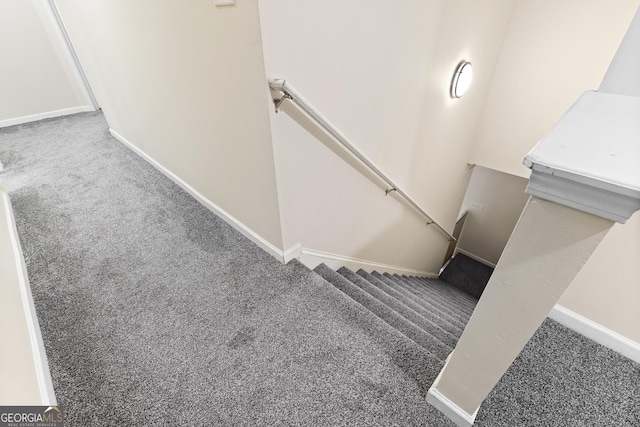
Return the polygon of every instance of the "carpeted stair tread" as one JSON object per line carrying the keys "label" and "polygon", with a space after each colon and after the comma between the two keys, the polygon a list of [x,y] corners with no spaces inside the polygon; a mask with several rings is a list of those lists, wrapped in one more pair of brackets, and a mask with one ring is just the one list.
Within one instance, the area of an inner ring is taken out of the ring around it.
{"label": "carpeted stair tread", "polygon": [[451,285],[476,298],[480,298],[492,274],[494,269],[459,252],[448,264],[440,275],[440,278]]}
{"label": "carpeted stair tread", "polygon": [[436,301],[432,299],[426,298],[400,286],[399,287],[397,282],[386,277],[374,270],[371,275],[391,288],[402,294],[416,303],[422,306],[427,310],[431,311],[438,316],[444,319],[458,327],[464,329],[466,325],[466,318],[452,313]]}
{"label": "carpeted stair tread", "polygon": [[361,289],[392,309],[402,316],[416,325],[435,338],[441,341],[453,349],[457,343],[457,337],[449,333],[443,329],[437,324],[427,319],[404,303],[394,298],[382,291],[372,284],[346,267],[342,267],[336,272],[353,283]]}
{"label": "carpeted stair tread", "polygon": [[[408,278],[420,286],[434,286],[438,289],[445,290],[455,298],[455,299],[473,307],[477,304],[478,299],[452,286],[445,281],[439,278],[435,277],[431,278],[429,277],[425,277],[409,276]],[[401,276],[406,277],[408,276]]]}
{"label": "carpeted stair tread", "polygon": [[455,302],[450,300],[450,298],[433,289],[427,288],[422,288],[414,284],[410,281],[399,278],[399,276],[395,276],[388,273],[382,274],[389,279],[395,281],[398,285],[420,297],[438,304],[451,313],[461,317],[466,323],[472,312],[466,308],[461,306]]}
{"label": "carpeted stair tread", "polygon": [[450,303],[470,315],[475,308],[476,304],[471,302],[464,297],[467,295],[452,286],[447,287],[446,283],[438,284],[420,280],[414,277],[396,276],[394,274],[394,277],[401,279],[413,285],[418,290],[422,292],[426,292],[432,295],[436,295],[436,298],[443,298]]}
{"label": "carpeted stair tread", "polygon": [[[475,308],[477,301],[471,301],[467,299],[468,295],[451,286],[447,287],[446,283],[442,281],[438,281],[441,283],[436,283],[424,281],[424,282],[412,277],[401,276],[393,275],[398,279],[403,280],[414,285],[417,289],[440,295],[445,299],[466,312],[470,315]],[[430,279],[435,280],[439,279]]]}
{"label": "carpeted stair tread", "polygon": [[[470,317],[474,310],[476,304],[473,304],[463,298],[456,292],[452,292],[445,288],[438,285],[430,284],[425,284],[425,283],[412,278],[405,278],[404,280],[412,284],[416,289],[433,297],[437,298],[441,298],[465,313]],[[451,289],[457,291],[457,289],[451,287]]]}
{"label": "carpeted stair tread", "polygon": [[[383,348],[385,352],[401,370],[419,386],[422,395],[425,396],[443,366],[443,360],[436,357],[426,349],[386,322],[381,322],[380,318],[354,299],[346,295],[334,285],[315,272],[317,276],[332,289],[345,299],[338,303],[345,306],[343,312],[347,315],[350,322],[366,333],[378,345]],[[307,271],[311,271],[298,261],[295,260],[286,265]]]}
{"label": "carpeted stair tread", "polygon": [[360,268],[356,273],[375,286],[382,291],[404,303],[420,314],[424,317],[439,325],[443,329],[455,336],[458,337],[462,334],[464,328],[455,322],[450,322],[446,319],[440,316],[438,312],[432,309],[430,310],[419,304],[411,298],[397,291],[390,287],[385,283]]}
{"label": "carpeted stair tread", "polygon": [[418,283],[421,286],[434,287],[448,293],[453,296],[456,300],[464,301],[468,304],[473,307],[477,304],[478,298],[472,296],[462,291],[457,288],[452,286],[445,281],[439,278],[430,278],[422,277],[424,278],[413,277],[414,281]]}
{"label": "carpeted stair tread", "polygon": [[434,289],[422,287],[417,285],[410,280],[403,279],[399,276],[392,275],[385,273],[386,276],[392,280],[394,280],[401,286],[413,293],[420,296],[426,300],[433,301],[441,306],[450,312],[460,316],[467,321],[471,315],[471,310],[454,300],[448,295],[442,295]]}
{"label": "carpeted stair tread", "polygon": [[373,297],[339,274],[324,264],[321,264],[313,270],[327,281],[365,307],[381,319],[389,324],[424,348],[440,360],[444,360],[453,349],[450,347],[428,334],[413,323],[409,321],[393,310]]}
{"label": "carpeted stair tread", "polygon": [[404,294],[406,296],[413,299],[416,303],[420,304],[427,309],[436,312],[440,316],[457,325],[464,329],[466,325],[467,320],[466,316],[462,316],[456,313],[453,313],[444,307],[435,300],[423,297],[423,296],[404,288],[403,286],[399,286],[397,282],[375,271],[371,273],[371,275],[386,283],[389,286]]}

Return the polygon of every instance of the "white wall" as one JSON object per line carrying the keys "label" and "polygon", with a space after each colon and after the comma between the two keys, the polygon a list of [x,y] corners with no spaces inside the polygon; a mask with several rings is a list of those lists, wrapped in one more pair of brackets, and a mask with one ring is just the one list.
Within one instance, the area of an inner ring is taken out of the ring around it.
{"label": "white wall", "polygon": [[640,73],[640,56],[637,54],[640,49],[640,8],[639,8],[605,76],[599,89],[600,92],[615,93],[630,96],[640,97],[640,79],[637,78]]}
{"label": "white wall", "polygon": [[522,165],[522,160],[529,151],[553,126],[584,91],[597,89],[640,3],[640,0],[619,0],[614,2],[605,0],[517,0],[515,6],[491,86],[478,128],[471,162],[497,170],[529,178],[529,170]]}
{"label": "white wall", "polygon": [[[485,94],[491,79],[511,10],[512,0],[473,1],[467,0],[386,2],[361,0],[349,1],[300,2],[292,0],[259,1],[267,75],[273,78],[283,78],[292,84],[368,156],[448,229],[452,231],[469,176],[466,163]],[[284,111],[271,116],[285,248],[299,243],[309,249],[427,272],[438,272],[448,241],[433,227],[428,228],[418,214],[391,197],[385,198],[382,187],[373,183],[331,151],[339,150],[292,106],[285,104]],[[469,93],[463,99],[451,100],[448,94],[450,80],[456,65],[462,58],[473,62],[475,78]]]}
{"label": "white wall", "polygon": [[269,101],[263,62],[257,3],[251,1],[239,0],[234,7],[217,8],[211,0],[178,2],[171,0],[98,0],[89,2],[80,0],[56,0],[58,7],[88,78],[112,129],[274,247],[281,250],[282,244],[268,112]]}
{"label": "white wall", "polygon": [[636,212],[625,225],[617,224],[613,227],[562,297],[559,304],[620,334],[640,344],[640,215]]}
{"label": "white wall", "polygon": [[[461,213],[468,209],[468,215],[466,219],[462,233],[459,239],[458,248],[495,265],[499,259],[527,201],[529,196],[525,191],[528,180],[512,175],[479,166],[475,166],[462,205]],[[470,208],[472,202],[483,206],[482,211],[475,210]]]}
{"label": "white wall", "polygon": [[54,23],[47,14],[46,1],[4,0],[0,2],[0,56],[2,60],[0,73],[0,127],[36,120],[41,118],[93,109],[74,73],[73,64],[68,61],[64,47],[55,32]]}
{"label": "white wall", "polygon": [[[603,0],[517,0],[487,100],[482,113],[471,162],[511,174],[528,177],[530,171],[522,165],[522,159],[544,134],[551,129],[582,92],[597,89],[639,5],[640,0],[622,0],[614,2]],[[640,342],[640,312],[639,308],[640,294],[638,263],[640,256],[640,220],[636,214],[625,226],[616,225],[606,237],[562,298],[560,303],[575,312],[631,339]]]}

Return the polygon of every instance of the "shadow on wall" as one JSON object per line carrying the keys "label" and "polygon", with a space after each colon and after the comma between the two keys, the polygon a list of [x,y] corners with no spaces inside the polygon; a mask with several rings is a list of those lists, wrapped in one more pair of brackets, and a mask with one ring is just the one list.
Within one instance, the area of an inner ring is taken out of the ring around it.
{"label": "shadow on wall", "polygon": [[468,211],[467,218],[459,240],[458,249],[470,256],[474,257],[488,265],[495,265],[500,257],[529,197],[525,192],[528,181],[527,179],[479,166],[475,166],[462,205],[461,212]]}
{"label": "shadow on wall", "polygon": [[[300,144],[314,144],[328,149],[333,154],[326,158],[315,158],[313,153],[317,153],[317,147],[309,146],[309,150],[300,150],[296,155],[281,161],[297,162],[306,166],[298,171],[303,174],[311,170],[309,177],[283,175],[278,178],[285,180],[290,179],[302,180],[301,186],[296,188],[298,198],[303,192],[318,191],[315,197],[306,199],[302,207],[300,199],[294,201],[299,207],[292,208],[295,197],[288,200],[280,210],[295,216],[315,216],[314,221],[299,221],[295,227],[285,221],[295,235],[287,240],[285,246],[300,242],[304,248],[316,252],[322,252],[392,266],[402,266],[408,269],[436,274],[448,241],[447,236],[434,226],[427,226],[427,219],[395,192],[384,193],[391,187],[350,153],[326,131],[288,100],[280,105],[280,114],[286,114],[295,124],[315,139],[310,142],[301,140]],[[323,234],[327,236],[338,233],[340,244],[317,236]],[[322,260],[334,269],[348,263],[332,264]],[[272,98],[279,99],[280,93],[272,90]],[[313,263],[302,258],[306,264],[312,267]],[[317,166],[326,162],[326,170]],[[287,194],[286,190],[281,192],[281,197]],[[330,160],[334,153],[338,158]],[[342,222],[342,216],[350,218]],[[337,176],[347,180],[342,182]],[[346,175],[344,169],[350,170]],[[432,255],[436,262],[430,259]]]}

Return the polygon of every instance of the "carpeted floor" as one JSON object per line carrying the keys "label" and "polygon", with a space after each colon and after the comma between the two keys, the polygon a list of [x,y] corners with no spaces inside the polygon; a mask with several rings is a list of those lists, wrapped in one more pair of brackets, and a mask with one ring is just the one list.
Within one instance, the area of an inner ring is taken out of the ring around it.
{"label": "carpeted floor", "polygon": [[[452,424],[425,403],[424,394],[442,366],[430,354],[299,263],[283,266],[223,222],[109,135],[107,125],[101,113],[88,113],[0,129],[0,160],[5,166],[0,183],[11,196],[58,402],[64,407],[68,426],[129,425],[359,425],[366,426],[409,425],[447,426]],[[638,366],[548,320],[482,407],[477,425],[640,425],[638,386],[640,377]]]}
{"label": "carpeted floor", "polygon": [[459,252],[447,265],[440,275],[440,279],[444,280],[453,286],[477,298],[480,298],[486,286],[490,279],[494,269],[471,258]]}

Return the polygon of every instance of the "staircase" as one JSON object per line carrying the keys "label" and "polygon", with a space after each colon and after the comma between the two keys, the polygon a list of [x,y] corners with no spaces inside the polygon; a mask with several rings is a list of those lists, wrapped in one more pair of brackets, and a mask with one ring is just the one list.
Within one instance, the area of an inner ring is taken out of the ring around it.
{"label": "staircase", "polygon": [[373,313],[381,320],[423,348],[442,363],[453,350],[469,319],[477,303],[477,299],[439,279],[431,279],[416,277],[393,275],[387,273],[381,274],[377,272],[368,273],[363,270],[355,272],[343,267],[336,271],[321,263],[314,271],[342,292]]}

